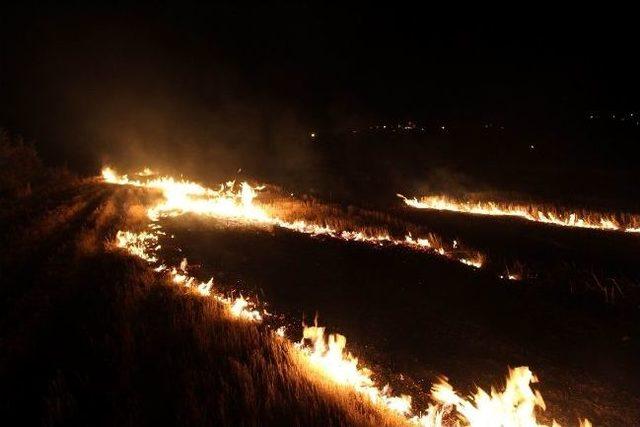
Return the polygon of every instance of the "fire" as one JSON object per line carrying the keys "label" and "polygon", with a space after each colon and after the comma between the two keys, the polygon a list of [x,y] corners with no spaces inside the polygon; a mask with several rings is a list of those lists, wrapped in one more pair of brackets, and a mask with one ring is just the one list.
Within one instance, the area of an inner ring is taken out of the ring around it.
{"label": "fire", "polygon": [[[345,387],[365,396],[374,404],[405,417],[408,423],[425,427],[465,426],[474,427],[503,426],[545,427],[536,420],[536,408],[543,411],[545,407],[541,394],[529,386],[538,381],[526,366],[510,370],[504,390],[499,392],[492,388],[490,394],[479,388],[477,392],[467,398],[461,397],[445,379],[434,385],[431,394],[432,401],[423,413],[412,408],[412,398],[408,395],[394,395],[388,386],[379,387],[372,378],[373,373],[346,349],[346,337],[339,334],[325,334],[325,327],[304,326],[302,339],[290,346],[301,358],[310,374],[320,376],[340,386]],[[154,221],[163,216],[175,216],[188,212],[279,226],[312,235],[326,235],[347,240],[374,243],[400,244],[412,248],[427,249],[451,257],[436,237],[414,238],[409,234],[400,242],[387,235],[370,236],[356,231],[338,231],[331,228],[298,221],[288,222],[268,216],[260,207],[253,205],[256,189],[243,182],[239,191],[234,191],[235,183],[227,183],[216,191],[185,181],[176,181],[170,178],[154,179],[144,183],[118,175],[106,167],[102,175],[106,182],[131,185],[161,190],[165,197],[148,211],[149,220]],[[213,277],[204,283],[189,273],[188,261],[184,259],[176,267],[168,267],[158,261],[159,239],[165,234],[158,222],[151,222],[148,227],[150,231],[117,231],[114,245],[154,266],[153,270],[167,275],[173,283],[193,291],[195,295],[214,298],[226,308],[230,317],[254,323],[261,323],[268,314],[264,309],[260,310],[255,303],[243,297],[228,297],[214,287]],[[459,258],[460,261],[477,267],[481,266],[481,254],[474,258]],[[285,325],[273,329],[274,337],[285,340]],[[580,421],[580,426],[592,427],[587,419]],[[459,246],[454,241],[453,250]]]}
{"label": "fire", "polygon": [[[108,183],[141,187],[160,190],[165,200],[146,211],[151,220],[155,221],[162,217],[175,216],[190,213],[250,221],[268,223],[270,219],[263,210],[253,205],[253,200],[256,196],[255,189],[245,182],[240,185],[240,189],[236,191],[236,182],[232,181],[222,184],[218,190],[209,189],[193,182],[166,177],[162,177],[143,181],[135,179],[129,179],[127,175],[120,176],[112,169],[107,167],[102,170],[103,179]],[[147,174],[140,173],[139,176],[147,176]]]}
{"label": "fire", "polygon": [[[310,223],[303,220],[288,221],[270,214],[255,202],[258,193],[264,186],[252,186],[245,181],[238,185],[234,180],[220,185],[217,191],[190,181],[175,179],[171,177],[161,177],[145,180],[131,179],[126,175],[118,175],[112,168],[106,167],[102,170],[102,176],[105,182],[114,184],[135,186],[157,190],[161,192],[164,200],[148,209],[147,215],[153,222],[165,217],[174,217],[189,213],[226,219],[248,224],[274,226],[313,236],[323,236],[348,241],[380,245],[402,246],[410,249],[430,252],[462,263],[475,268],[483,267],[485,257],[481,254],[460,250],[456,241],[449,249],[433,234],[426,237],[415,238],[409,233],[403,238],[393,238],[388,233],[368,234],[359,230],[341,230],[325,225]],[[137,176],[147,176],[147,173],[138,173]]]}
{"label": "fire", "polygon": [[371,378],[372,372],[367,368],[359,365],[358,359],[345,352],[346,342],[346,337],[339,334],[331,334],[325,337],[325,328],[316,326],[304,327],[303,338],[298,347],[306,357],[306,361],[316,370],[329,379],[338,384],[352,388],[365,395],[374,403],[381,404],[394,411],[407,416],[411,410],[411,397],[406,395],[393,396],[387,386],[381,388],[377,387]]}
{"label": "fire", "polygon": [[142,171],[137,173],[138,176],[143,176],[143,177],[155,175],[155,172],[150,169],[151,168],[145,167]]}
{"label": "fire", "polygon": [[[167,272],[172,282],[183,287],[191,289],[198,294],[205,297],[212,296],[222,303],[233,317],[258,322],[262,320],[262,316],[259,311],[255,309],[255,305],[241,296],[236,298],[230,298],[213,289],[213,278],[206,282],[200,282],[194,277],[189,275],[187,271],[187,261],[185,257],[178,267],[168,268],[164,263],[153,269],[157,272]],[[152,264],[158,263],[158,258],[155,252],[162,247],[157,244],[159,236],[164,234],[157,226],[152,228],[152,232],[143,231],[138,233],[127,231],[117,231],[115,246]]]}
{"label": "fire", "polygon": [[[546,410],[546,406],[540,392],[531,388],[531,384],[536,384],[538,380],[528,367],[523,366],[509,370],[504,389],[500,392],[491,387],[490,394],[480,388],[473,394],[467,398],[461,397],[448,382],[446,378],[441,379],[441,382],[432,386],[431,395],[437,406],[430,408],[432,412],[443,414],[453,410],[457,416],[459,422],[455,425],[468,426],[507,426],[530,427],[544,427],[548,425],[538,423],[536,415],[536,408],[542,411]],[[580,427],[590,427],[591,423],[587,419],[579,420]],[[553,419],[551,427],[560,427],[560,425]],[[426,422],[426,426],[437,426],[442,425]]]}
{"label": "fire", "polygon": [[113,169],[108,167],[104,167],[101,172],[103,178],[105,182],[122,184],[122,182],[119,182],[119,178],[117,174]]}
{"label": "fire", "polygon": [[414,198],[410,199],[398,193],[398,196],[408,205],[415,208],[424,209],[441,210],[464,213],[494,216],[508,216],[521,218],[530,221],[569,227],[621,231],[631,233],[640,233],[640,215],[625,215],[607,214],[587,211],[577,212],[562,211],[556,208],[547,208],[535,205],[488,201],[468,201],[455,199],[444,195],[423,196],[420,200]]}
{"label": "fire", "polygon": [[432,387],[432,398],[441,405],[453,407],[464,425],[474,426],[478,425],[517,426],[542,426],[536,422],[535,407],[545,410],[546,406],[540,393],[531,389],[530,384],[538,382],[528,367],[520,367],[510,370],[504,390],[499,392],[492,388],[490,393],[478,388],[477,392],[467,399],[461,397],[445,379]]}
{"label": "fire", "polygon": [[262,317],[258,311],[250,309],[251,303],[247,300],[241,296],[232,301],[222,300],[228,304],[229,304],[231,314],[235,317],[243,318],[248,320],[255,321],[261,321]]}
{"label": "fire", "polygon": [[116,246],[122,248],[126,248],[131,254],[139,257],[151,263],[156,262],[157,258],[152,254],[150,250],[152,247],[156,250],[160,248],[157,244],[158,240],[158,234],[147,232],[135,233],[127,231],[118,231],[116,235]]}

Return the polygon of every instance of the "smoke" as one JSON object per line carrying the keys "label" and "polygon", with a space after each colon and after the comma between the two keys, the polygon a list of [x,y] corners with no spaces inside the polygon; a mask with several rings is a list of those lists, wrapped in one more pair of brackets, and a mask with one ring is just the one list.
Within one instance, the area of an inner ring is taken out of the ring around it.
{"label": "smoke", "polygon": [[280,91],[277,84],[255,83],[260,72],[247,67],[241,56],[229,52],[230,41],[213,35],[198,37],[166,20],[80,15],[66,15],[54,17],[42,17],[26,22],[29,30],[17,36],[7,52],[10,59],[0,75],[6,95],[1,107],[4,125],[33,139],[47,161],[62,163],[81,173],[95,173],[104,162],[127,168],[138,168],[144,165],[167,172],[186,171],[202,178],[224,179],[241,172],[256,177],[278,174],[294,174],[309,168],[313,157],[308,154],[308,137],[313,121],[304,99]]}

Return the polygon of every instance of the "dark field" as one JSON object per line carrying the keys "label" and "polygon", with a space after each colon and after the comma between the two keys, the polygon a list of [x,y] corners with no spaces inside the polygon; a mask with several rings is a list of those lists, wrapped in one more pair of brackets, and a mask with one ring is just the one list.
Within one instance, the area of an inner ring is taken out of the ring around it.
{"label": "dark field", "polygon": [[640,427],[640,68],[636,13],[618,6],[593,8],[594,16],[558,7],[492,7],[443,9],[432,3],[391,4],[308,2],[180,2],[12,2],[0,10],[0,426],[220,426]]}
{"label": "dark field", "polygon": [[[463,393],[502,384],[508,367],[529,366],[542,382],[536,385],[548,406],[541,418],[575,426],[579,417],[588,417],[595,425],[632,426],[640,422],[640,382],[633,373],[640,357],[638,235],[554,227],[515,220],[413,210],[387,191],[402,185],[390,179],[383,187],[370,186],[360,195],[313,189],[301,179],[294,185],[268,188],[257,197],[266,209],[289,220],[300,218],[340,229],[419,236],[432,232],[444,242],[459,241],[458,254],[481,252],[486,258],[481,270],[432,253],[303,235],[278,228],[254,227],[188,215],[160,222],[170,237],[162,238],[161,260],[175,266],[186,256],[190,273],[205,281],[212,276],[224,291],[256,298],[288,326],[287,336],[295,340],[301,335],[302,322],[311,323],[317,313],[321,324],[348,337],[348,349],[374,370],[376,382],[414,396],[414,408],[425,408],[430,387],[443,374]],[[74,179],[68,172],[43,168],[33,150],[13,147],[8,156],[23,159],[17,174],[5,168],[0,206],[2,255],[0,262],[2,278],[0,333],[0,395],[2,418],[26,425],[212,425],[400,425],[403,421],[370,405],[360,396],[303,373],[287,343],[275,340],[267,328],[231,319],[217,303],[194,296],[111,245],[117,230],[145,227],[145,207],[158,196],[145,190],[104,184],[95,179]],[[345,173],[346,178],[355,189],[365,181],[362,175]],[[523,280],[514,282],[498,278],[507,271],[521,273]],[[291,197],[283,188],[296,190]]]}
{"label": "dark field", "polygon": [[[579,415],[588,417],[598,425],[632,425],[640,416],[633,408],[638,408],[640,384],[629,372],[633,370],[640,350],[637,345],[638,327],[633,314],[588,297],[571,296],[565,289],[552,289],[532,283],[505,282],[485,271],[476,271],[456,262],[399,248],[381,248],[320,238],[311,238],[279,230],[231,229],[218,222],[193,219],[185,223],[169,222],[164,228],[176,238],[165,246],[167,257],[176,261],[186,256],[202,278],[214,276],[229,289],[255,295],[269,302],[273,311],[286,314],[292,321],[293,337],[297,334],[296,321],[304,317],[309,322],[317,311],[323,323],[347,335],[356,354],[366,355],[367,360],[387,375],[384,379],[402,391],[427,390],[438,375],[445,374],[463,390],[473,390],[473,385],[499,384],[507,366],[529,365],[539,376],[541,390],[548,406],[547,413],[566,425],[574,424]],[[182,248],[179,252],[171,251],[172,246]]]}
{"label": "dark field", "polygon": [[371,407],[361,397],[323,381],[305,377],[286,343],[276,341],[268,330],[230,318],[217,302],[192,295],[149,270],[140,260],[104,249],[118,228],[139,224],[141,203],[148,197],[138,191],[86,181],[68,184],[66,188],[42,189],[27,199],[2,201],[2,245],[10,250],[3,251],[0,265],[2,273],[0,335],[0,414],[7,425],[338,425],[398,425],[402,421]]}

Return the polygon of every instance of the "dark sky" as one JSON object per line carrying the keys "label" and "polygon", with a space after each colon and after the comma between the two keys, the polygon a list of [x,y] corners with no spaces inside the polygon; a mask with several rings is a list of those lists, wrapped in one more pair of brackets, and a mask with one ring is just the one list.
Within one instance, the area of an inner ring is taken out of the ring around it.
{"label": "dark sky", "polygon": [[36,140],[46,157],[92,168],[100,162],[128,158],[138,161],[152,155],[165,162],[178,157],[185,162],[196,161],[206,147],[208,155],[234,158],[248,149],[297,161],[296,141],[313,129],[341,129],[386,120],[428,120],[433,117],[460,120],[500,119],[518,126],[535,125],[592,109],[625,109],[638,107],[637,31],[622,10],[616,17],[597,12],[588,19],[575,10],[562,14],[554,10],[448,10],[391,3],[382,9],[365,5],[320,7],[304,2],[291,5],[249,7],[162,3],[155,6],[97,5],[70,6],[25,4],[7,10],[0,16],[0,125]]}

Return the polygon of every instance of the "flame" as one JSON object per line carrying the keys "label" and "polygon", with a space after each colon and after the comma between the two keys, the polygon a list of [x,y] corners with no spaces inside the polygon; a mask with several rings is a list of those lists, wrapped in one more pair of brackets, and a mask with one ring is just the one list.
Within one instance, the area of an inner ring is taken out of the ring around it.
{"label": "flame", "polygon": [[164,198],[164,202],[158,204],[149,209],[147,213],[150,219],[155,221],[162,217],[175,216],[190,213],[229,218],[233,218],[265,223],[269,223],[269,218],[263,210],[253,205],[253,200],[256,195],[255,189],[245,182],[240,185],[240,191],[235,191],[235,181],[230,181],[221,185],[218,190],[213,190],[192,182],[184,180],[179,180],[169,177],[162,177],[144,181],[129,179],[127,175],[120,176],[112,169],[107,167],[102,170],[103,179],[108,183],[141,187],[160,190]]}
{"label": "flame", "polygon": [[[431,388],[432,403],[422,412],[416,412],[412,407],[412,398],[408,395],[394,395],[389,386],[379,387],[372,378],[373,373],[346,349],[346,337],[339,334],[325,334],[325,327],[304,326],[302,339],[291,347],[299,354],[311,373],[315,373],[336,384],[353,390],[367,397],[373,403],[405,417],[409,423],[425,427],[465,426],[474,427],[502,426],[525,427],[545,427],[537,421],[535,409],[546,409],[541,394],[529,385],[538,381],[527,366],[510,370],[504,390],[499,392],[492,388],[490,394],[479,388],[476,393],[466,398],[461,397],[445,379]],[[252,187],[243,182],[239,192],[233,192],[235,183],[231,182],[214,191],[186,181],[176,181],[170,178],[161,178],[142,183],[117,174],[109,168],[105,168],[102,175],[106,182],[138,186],[163,190],[165,198],[149,210],[148,215],[153,222],[164,215],[173,216],[188,212],[272,224],[313,235],[321,234],[344,239],[379,244],[383,242],[417,248],[433,250],[446,256],[450,256],[435,237],[415,238],[409,234],[399,243],[387,235],[370,236],[356,231],[337,231],[329,227],[310,224],[302,221],[288,222],[269,217],[263,210],[252,204],[256,193]],[[244,297],[230,298],[214,288],[213,278],[203,283],[188,273],[189,267],[185,257],[176,268],[158,262],[159,237],[165,235],[160,224],[151,222],[148,227],[151,231],[117,231],[114,245],[156,266],[153,271],[168,274],[172,282],[189,289],[201,297],[212,297],[224,305],[231,317],[255,323],[261,323],[266,310],[258,310],[257,305]],[[460,261],[477,267],[481,266],[481,254],[475,258],[459,258]],[[272,331],[275,336],[286,340],[284,325]],[[591,422],[580,419],[580,426],[591,427]],[[448,420],[452,417],[456,418],[455,424]],[[554,420],[552,427],[560,427]]]}
{"label": "flame", "polygon": [[247,300],[241,296],[232,301],[228,300],[223,300],[229,305],[231,314],[236,317],[243,318],[248,320],[257,321],[261,321],[262,317],[258,311],[250,309],[251,303]]}
{"label": "flame", "polygon": [[528,367],[519,367],[510,370],[504,390],[499,392],[492,388],[490,394],[479,388],[477,392],[467,399],[462,398],[455,392],[450,384],[444,379],[438,384],[434,385],[432,389],[432,398],[440,404],[454,407],[460,419],[465,425],[530,426],[543,426],[536,421],[535,408],[546,409],[544,401],[540,393],[531,389],[530,385],[538,381]]}
{"label": "flame", "polygon": [[389,387],[378,388],[371,378],[372,372],[367,368],[359,365],[358,359],[345,352],[346,342],[346,337],[339,334],[331,334],[325,337],[325,328],[316,326],[305,326],[303,332],[303,338],[299,346],[307,361],[313,368],[327,378],[338,384],[352,388],[368,397],[373,403],[383,405],[395,412],[405,415],[409,414],[411,410],[411,397],[407,395],[393,396]]}
{"label": "flame", "polygon": [[569,227],[622,231],[630,233],[640,233],[640,215],[623,215],[607,214],[585,211],[581,213],[562,211],[556,208],[545,208],[541,206],[489,201],[464,201],[441,195],[424,196],[419,200],[415,198],[410,199],[398,193],[397,196],[403,199],[406,204],[415,208],[424,209],[443,210],[464,213],[494,216],[508,216],[521,218],[530,221]]}
{"label": "flame", "polygon": [[410,249],[430,252],[462,263],[475,268],[483,267],[485,257],[478,252],[470,253],[459,249],[457,240],[448,248],[432,234],[427,237],[415,238],[409,233],[403,238],[393,238],[387,233],[369,234],[359,230],[342,230],[325,225],[316,224],[301,220],[288,221],[272,215],[255,203],[258,191],[264,189],[264,185],[253,187],[245,181],[238,186],[234,180],[220,185],[216,191],[190,181],[178,180],[171,177],[160,177],[143,181],[136,179],[131,179],[126,175],[118,175],[112,168],[106,167],[101,171],[104,181],[112,184],[129,185],[157,190],[161,192],[164,200],[147,210],[147,215],[153,222],[165,217],[174,217],[189,213],[226,219],[249,224],[274,226],[313,236],[324,236],[341,240],[366,243],[376,245],[393,245],[406,247]]}
{"label": "flame", "polygon": [[482,266],[484,261],[484,257],[480,254],[475,258],[461,258],[459,261],[466,265],[468,265],[477,268],[481,268]]}
{"label": "flame", "polygon": [[155,175],[155,172],[150,169],[151,168],[145,167],[142,171],[137,173],[138,176],[143,176],[143,177]]}
{"label": "flame", "polygon": [[[201,296],[213,296],[227,307],[232,317],[258,322],[262,320],[262,316],[253,303],[241,296],[236,298],[230,298],[213,289],[213,277],[206,282],[200,282],[194,277],[187,274],[187,260],[185,257],[178,267],[169,268],[162,264],[153,269],[157,272],[168,272],[172,283],[192,289]],[[158,259],[155,252],[161,248],[157,243],[159,235],[163,234],[156,226],[153,232],[142,232],[118,231],[116,237],[115,246],[152,264],[156,263]]]}
{"label": "flame", "polygon": [[157,258],[150,251],[151,246],[155,246],[154,250],[160,248],[157,246],[158,236],[154,233],[145,232],[135,233],[127,231],[118,231],[116,235],[116,246],[122,248],[126,248],[131,254],[139,257],[151,263],[156,262]]}

